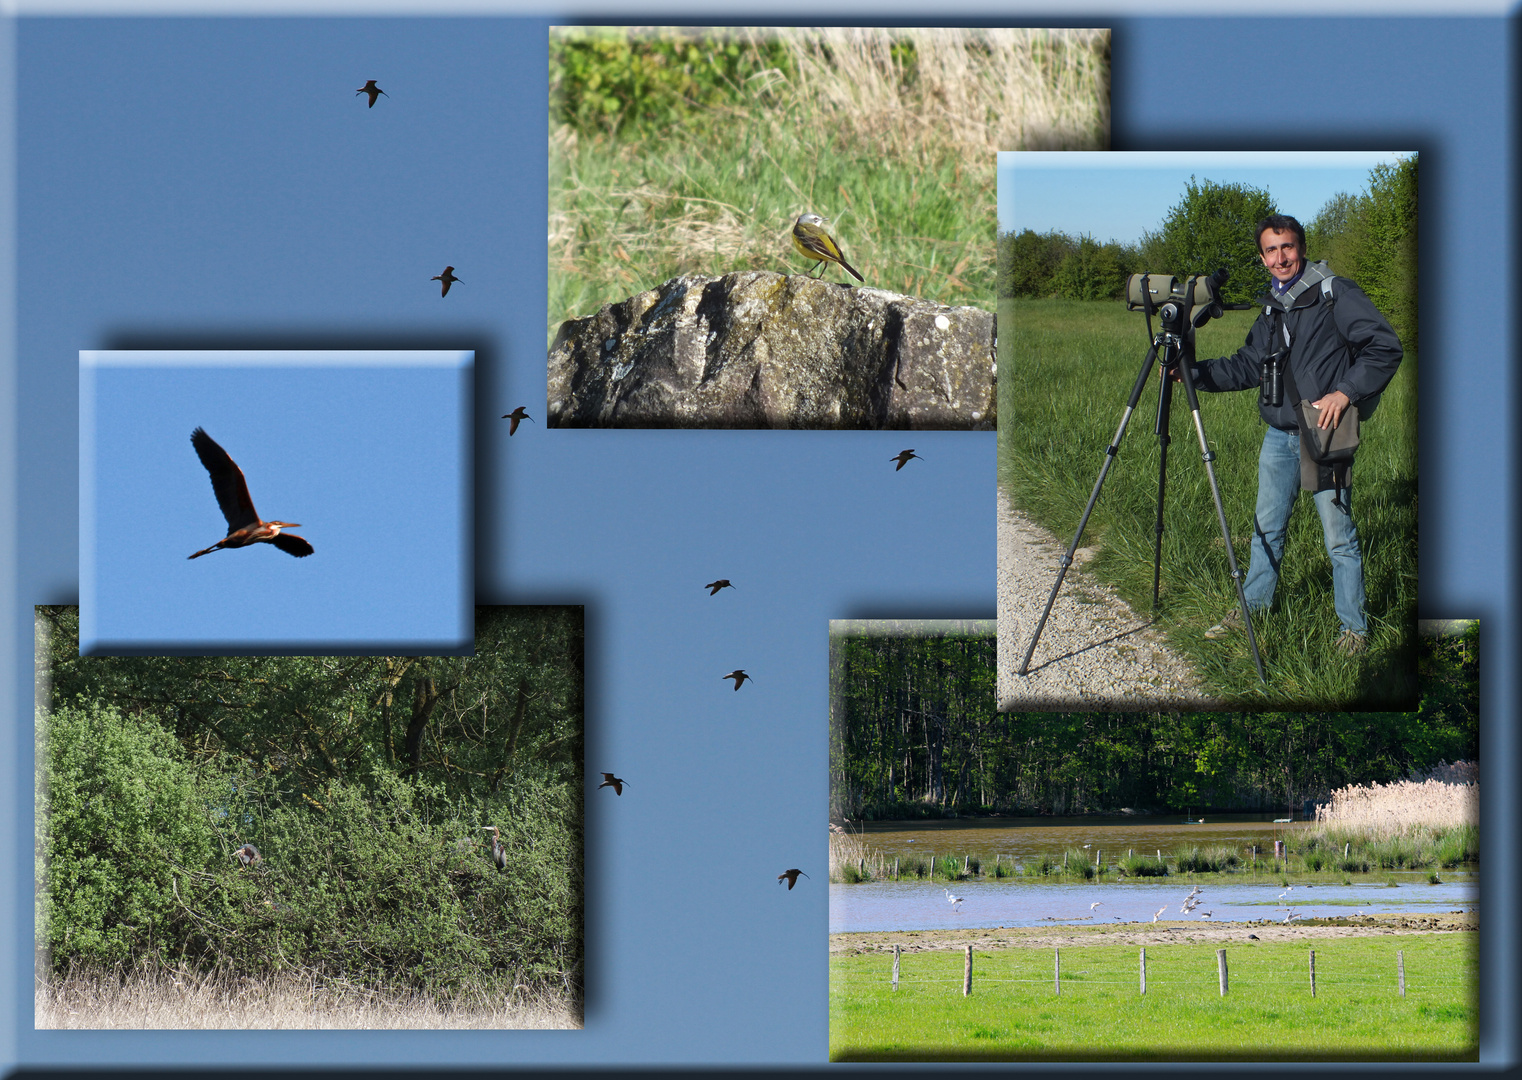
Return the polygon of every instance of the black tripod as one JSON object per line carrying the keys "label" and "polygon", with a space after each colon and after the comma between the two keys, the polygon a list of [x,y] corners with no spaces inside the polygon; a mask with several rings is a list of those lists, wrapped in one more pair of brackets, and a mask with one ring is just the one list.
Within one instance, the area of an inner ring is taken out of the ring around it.
{"label": "black tripod", "polygon": [[[1163,322],[1147,353],[1113,439],[1072,542],[1061,561],[1059,572],[1018,673],[1025,676],[1039,639],[1121,442],[1156,360],[1161,360],[1161,376],[1155,432],[1159,441],[1159,468],[1152,608],[1155,617],[1159,597],[1161,548],[1164,529],[1164,502],[1173,380],[1182,381],[1205,464],[1226,552],[1255,666],[1261,681],[1267,682],[1244,595],[1242,575],[1238,568],[1214,468],[1215,453],[1209,450],[1203,427],[1191,367],[1194,354],[1194,329],[1212,316],[1220,314],[1220,305],[1201,307],[1197,320],[1191,324],[1187,315],[1193,306],[1195,282],[1190,278],[1187,299],[1176,297],[1156,308]],[[1149,334],[1153,307],[1148,296],[1146,300]]]}

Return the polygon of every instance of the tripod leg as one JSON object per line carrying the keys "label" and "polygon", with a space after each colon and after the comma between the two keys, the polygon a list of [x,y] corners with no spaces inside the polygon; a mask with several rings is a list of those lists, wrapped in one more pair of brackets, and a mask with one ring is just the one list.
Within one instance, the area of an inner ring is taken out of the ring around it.
{"label": "tripod leg", "polygon": [[1187,359],[1180,367],[1187,397],[1206,469],[1225,546],[1232,579],[1234,583],[1255,666],[1261,682],[1267,682],[1253,630],[1251,616],[1245,597],[1242,574],[1236,561],[1218,482],[1213,465],[1215,454],[1209,450],[1200,415],[1197,395]]}
{"label": "tripod leg", "polygon": [[1027,674],[1030,662],[1055,600],[1096,503],[1108,472],[1118,453],[1119,446],[1151,371],[1157,352],[1155,343],[1147,353],[1114,437],[1105,452],[1106,456],[1072,542],[1060,561],[1060,568],[1032,637],[1018,673],[1021,677]]}
{"label": "tripod leg", "polygon": [[1160,382],[1158,409],[1155,430],[1159,443],[1159,467],[1154,562],[1154,586],[1152,598],[1152,615],[1156,617],[1159,600],[1161,548],[1164,531],[1164,507],[1166,487],[1166,463],[1170,437],[1171,401],[1172,387],[1169,375],[1169,367],[1165,359]]}

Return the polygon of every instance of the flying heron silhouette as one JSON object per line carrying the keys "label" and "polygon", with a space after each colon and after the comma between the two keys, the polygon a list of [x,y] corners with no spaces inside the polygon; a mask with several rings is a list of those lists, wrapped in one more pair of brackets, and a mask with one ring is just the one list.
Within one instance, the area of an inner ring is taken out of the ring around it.
{"label": "flying heron silhouette", "polygon": [[526,412],[526,406],[518,406],[509,414],[504,414],[503,418],[510,419],[510,427],[509,434],[510,436],[514,434],[521,421],[526,420],[534,420]]}
{"label": "flying heron silhouette", "polygon": [[247,866],[255,862],[261,861],[262,857],[257,848],[251,844],[245,844],[233,853],[233,857],[237,859],[241,866]]}
{"label": "flying heron silhouette", "polygon": [[734,690],[738,691],[743,682],[749,679],[754,680],[742,669],[737,669],[721,677],[727,679],[734,679],[735,683]]}
{"label": "flying heron silhouette", "polygon": [[622,790],[622,786],[627,782],[611,773],[603,772],[604,782],[597,786],[599,790],[604,787],[613,786],[617,795],[621,796]]}
{"label": "flying heron silhouette", "polygon": [[919,457],[912,449],[907,449],[890,459],[898,462],[895,471],[901,470],[910,458],[924,459]]}
{"label": "flying heron silhouette", "polygon": [[376,98],[381,93],[390,98],[391,94],[385,94],[384,90],[376,85],[375,79],[371,79],[356,90],[355,94],[370,94],[370,108],[376,107]]}
{"label": "flying heron silhouette", "polygon": [[442,274],[433,276],[430,280],[438,280],[442,282],[441,297],[446,296],[452,284],[457,281],[462,280],[453,275],[454,266],[447,266]]}
{"label": "flying heron silhouette", "polygon": [[507,864],[507,848],[501,843],[499,829],[493,825],[486,827],[481,827],[483,831],[490,831],[494,833],[491,851],[492,860],[499,869],[505,869]]}
{"label": "flying heron silhouette", "polygon": [[788,891],[792,890],[799,876],[809,877],[810,876],[798,869],[794,868],[779,874],[777,880],[780,883],[786,879],[787,883]]}
{"label": "flying heron silhouette", "polygon": [[194,559],[221,548],[237,548],[260,542],[271,543],[292,556],[303,557],[313,554],[313,546],[300,536],[282,533],[283,528],[300,527],[298,522],[261,521],[252,503],[243,473],[226,452],[202,428],[196,427],[191,438],[195,451],[209,473],[217,501],[228,524],[228,533],[221,541],[188,557]]}
{"label": "flying heron silhouette", "polygon": [[730,580],[726,578],[724,579],[718,579],[713,582],[705,584],[704,587],[710,589],[710,595],[716,595],[722,588],[734,588]]}
{"label": "flying heron silhouette", "polygon": [[953,905],[954,910],[959,911],[961,902],[965,899],[952,894],[943,888],[948,901]]}

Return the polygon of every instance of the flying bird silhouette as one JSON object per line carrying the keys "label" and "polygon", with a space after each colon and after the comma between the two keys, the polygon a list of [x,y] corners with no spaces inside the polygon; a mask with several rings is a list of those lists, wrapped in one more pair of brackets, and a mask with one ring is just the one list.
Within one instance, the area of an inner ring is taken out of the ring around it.
{"label": "flying bird silhouette", "polygon": [[604,782],[597,786],[599,790],[604,787],[613,786],[617,795],[621,796],[622,790],[622,786],[627,782],[611,773],[603,772]]}
{"label": "flying bird silhouette", "polygon": [[210,476],[216,498],[228,524],[228,533],[221,541],[188,557],[194,559],[218,549],[243,547],[260,542],[269,542],[296,558],[313,554],[313,546],[300,536],[282,533],[283,528],[300,527],[298,522],[261,521],[252,503],[243,473],[226,452],[202,428],[197,427],[191,436],[194,449]]}
{"label": "flying bird silhouette", "polygon": [[[509,436],[513,435],[522,420],[532,420],[533,418],[527,415],[525,406],[518,406],[509,414],[504,414],[503,418],[510,419],[510,425]],[[447,291],[447,284],[444,289]]]}
{"label": "flying bird silhouette", "polygon": [[369,108],[373,108],[378,95],[390,96],[376,85],[376,80],[367,80],[366,85],[356,90],[356,94],[367,94],[369,98]]}
{"label": "flying bird silhouette", "polygon": [[452,284],[457,281],[462,280],[453,275],[454,266],[447,266],[441,275],[434,275],[430,280],[438,280],[442,282],[441,297],[446,296]]}
{"label": "flying bird silhouette", "polygon": [[778,882],[787,881],[788,889],[791,892],[796,882],[799,875],[806,877],[810,876],[800,870],[796,869],[790,869],[778,875]]}
{"label": "flying bird silhouette", "polygon": [[724,588],[734,588],[729,579],[718,579],[715,581],[704,585],[704,587],[710,589],[710,595],[716,595],[718,591]]}
{"label": "flying bird silhouette", "polygon": [[897,465],[895,471],[901,470],[910,458],[918,458],[923,461],[912,449],[907,449],[889,460],[897,461]]}
{"label": "flying bird silhouette", "polygon": [[738,669],[721,677],[727,679],[734,679],[735,683],[734,690],[738,691],[743,682],[752,678],[745,673],[743,669]]}

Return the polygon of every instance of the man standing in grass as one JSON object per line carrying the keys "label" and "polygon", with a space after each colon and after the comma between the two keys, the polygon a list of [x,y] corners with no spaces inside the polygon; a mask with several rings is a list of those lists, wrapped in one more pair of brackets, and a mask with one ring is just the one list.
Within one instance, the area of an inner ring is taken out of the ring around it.
{"label": "man standing in grass", "polygon": [[[1260,413],[1269,426],[1261,449],[1254,536],[1244,594],[1249,611],[1267,610],[1273,600],[1291,512],[1300,487],[1313,491],[1333,572],[1334,605],[1342,629],[1336,647],[1347,656],[1364,651],[1367,635],[1361,551],[1351,512],[1350,459],[1339,467],[1318,466],[1305,443],[1315,443],[1312,426],[1324,434],[1338,428],[1351,406],[1350,426],[1369,415],[1398,368],[1404,352],[1394,329],[1360,288],[1346,278],[1335,278],[1325,263],[1306,264],[1304,229],[1294,217],[1275,213],[1257,224],[1259,255],[1272,278],[1270,292],[1259,300],[1264,309],[1249,332],[1245,345],[1232,356],[1199,362],[1193,372],[1197,388],[1212,392],[1260,388]],[[1241,612],[1234,610],[1204,633],[1209,640],[1226,636],[1241,625]]]}

